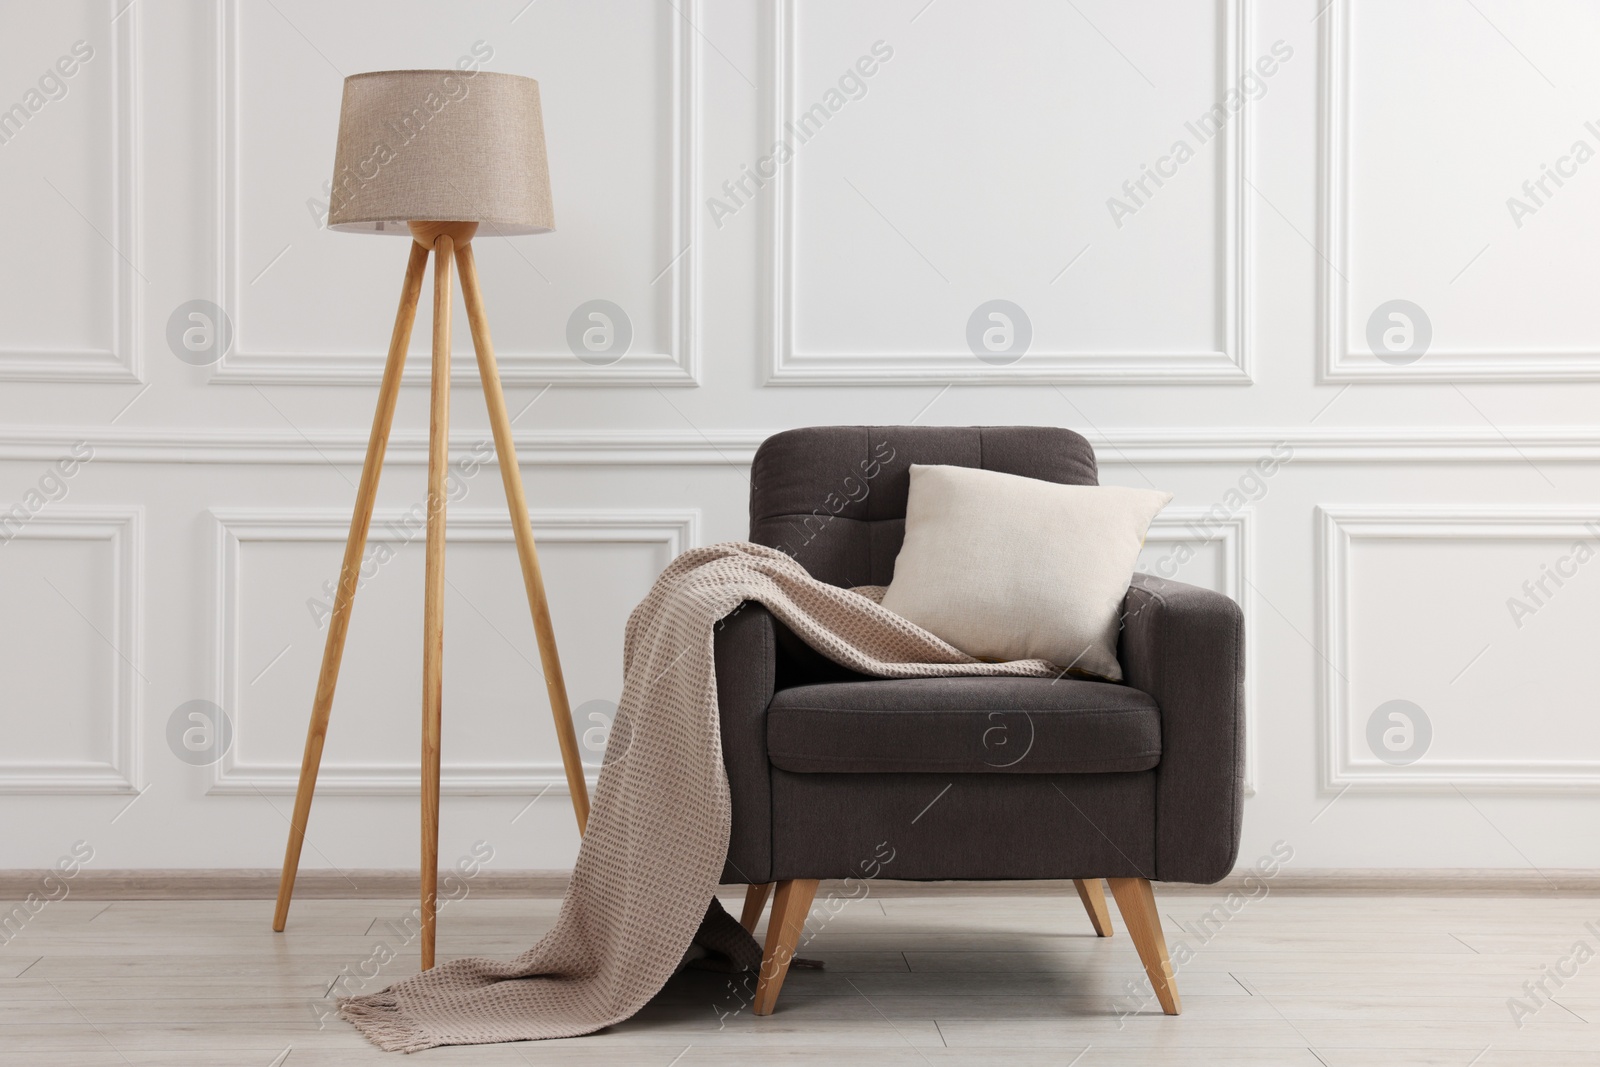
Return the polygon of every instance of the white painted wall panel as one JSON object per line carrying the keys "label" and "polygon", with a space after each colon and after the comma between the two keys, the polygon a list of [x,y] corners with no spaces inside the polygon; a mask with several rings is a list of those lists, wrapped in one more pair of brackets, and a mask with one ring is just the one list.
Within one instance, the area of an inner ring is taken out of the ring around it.
{"label": "white painted wall panel", "polygon": [[[1107,48],[1093,26],[1129,38],[1141,15],[1113,5],[970,5],[909,25],[897,9],[843,4],[782,5],[772,55],[778,102],[772,128],[777,147],[752,164],[757,177],[776,169],[776,380],[1048,377],[1064,380],[1168,375],[1243,376],[1232,303],[1238,294],[1241,111],[1211,125],[1195,125],[1235,82],[1241,3],[1175,7],[1169,37],[1142,38],[1137,59]],[[1032,338],[1022,359],[975,355],[968,342],[968,317],[996,298],[1019,306]],[[982,93],[961,72],[977,39],[988,39]],[[991,92],[1026,104],[1001,110],[986,105]],[[1162,315],[1145,313],[1153,293],[1162,293]]]}
{"label": "white painted wall panel", "polygon": [[[349,516],[337,511],[223,512],[216,514],[219,592],[217,622],[222,668],[216,702],[230,711],[238,729],[234,747],[218,765],[214,792],[294,793],[304,739],[303,714],[313,696],[332,599],[326,591],[337,576]],[[458,508],[450,523],[445,671],[451,682],[443,778],[446,792],[519,795],[564,782],[510,525],[502,511]],[[337,722],[330,731],[319,788],[335,793],[414,793],[418,768],[424,527],[420,511],[390,510],[375,514],[352,631],[345,650]],[[609,511],[563,513],[534,512],[551,605],[575,638],[564,647],[563,668],[573,709],[594,700],[620,699],[622,622],[667,562],[695,541],[698,516],[692,512]]]}
{"label": "white painted wall panel", "polygon": [[[1600,511],[1580,509],[1562,512],[1387,509],[1364,511],[1326,510],[1322,514],[1327,578],[1328,694],[1333,755],[1331,782],[1445,788],[1455,785],[1534,789],[1594,789],[1600,782],[1600,721],[1588,714],[1600,669],[1588,651],[1600,588],[1585,572],[1600,549]],[[1405,755],[1414,746],[1426,747],[1419,760],[1390,760],[1368,743],[1369,721],[1392,701],[1406,700],[1421,711],[1402,711],[1415,723],[1390,723],[1432,737],[1425,746],[1402,735],[1385,747]]]}
{"label": "white painted wall panel", "polygon": [[[695,130],[693,83],[697,37],[669,7],[598,5],[531,6],[511,23],[463,17],[458,9],[420,2],[260,5],[229,0],[217,11],[222,151],[219,166],[224,284],[239,332],[236,350],[218,369],[225,378],[278,381],[379,380],[386,334],[370,327],[391,317],[404,263],[404,241],[348,241],[324,228],[343,74],[369,69],[432,67],[461,70],[466,93],[477,70],[539,72],[549,154],[581,165],[553,171],[558,229],[541,242],[509,241],[487,231],[475,246],[506,379],[555,378],[646,380],[679,385],[693,377],[693,253]],[[568,313],[596,298],[627,307],[634,339],[626,355],[601,369],[578,360],[566,343]],[[470,352],[468,324],[459,316],[454,343]],[[327,47],[308,47],[299,27],[315,27]],[[310,316],[281,314],[285,307],[319,309]],[[605,47],[569,47],[574,40],[605,42]],[[428,334],[419,331],[413,347],[425,352]],[[471,360],[464,360],[457,376],[472,378]]]}
{"label": "white painted wall panel", "polygon": [[0,341],[0,378],[43,381],[133,381],[139,373],[135,325],[137,136],[135,116],[137,15],[112,20],[122,5],[105,0],[65,0],[60,4],[19,6],[5,14],[7,83],[0,98],[0,193],[10,205],[8,231],[15,253],[0,265],[0,285],[6,292],[6,334]]}
{"label": "white painted wall panel", "polygon": [[[1600,369],[1600,337],[1586,308],[1590,295],[1589,273],[1574,267],[1600,230],[1600,199],[1594,195],[1600,124],[1583,103],[1600,85],[1574,44],[1600,34],[1600,15],[1576,3],[1460,5],[1431,1],[1411,4],[1336,3],[1329,14],[1329,139],[1333,267],[1327,274],[1333,323],[1330,378],[1347,380],[1592,378]],[[1387,367],[1368,342],[1368,321],[1376,310],[1398,298],[1420,306],[1433,332],[1427,358]]]}
{"label": "white painted wall panel", "polygon": [[[138,773],[141,690],[147,679],[140,666],[142,566],[139,511],[95,509],[57,503],[49,517],[28,517],[12,512],[0,526],[0,580],[7,591],[8,608],[0,627],[0,671],[9,682],[5,699],[7,733],[0,761],[0,793],[132,793]],[[62,482],[45,482],[52,491]]]}
{"label": "white painted wall panel", "polygon": [[[1598,562],[1585,561],[1516,623],[1508,606],[1600,518],[1600,365],[1589,293],[1600,193],[1586,162],[1516,220],[1506,202],[1593,132],[1595,14],[1582,4],[1218,0],[1178,3],[764,0],[476,0],[470,3],[70,2],[0,11],[0,107],[9,107],[80,37],[95,57],[0,150],[0,182],[21,256],[0,266],[0,516],[22,507],[26,530],[0,547],[0,866],[42,866],[83,838],[106,867],[275,866],[322,645],[307,602],[336,568],[407,246],[319,230],[310,208],[329,176],[342,73],[389,67],[453,65],[479,42],[484,69],[536,75],[542,83],[559,232],[477,245],[578,723],[618,695],[624,618],[675,551],[744,534],[750,454],[768,432],[809,423],[1040,424],[1076,427],[1096,442],[1104,482],[1172,490],[1142,565],[1238,598],[1249,640],[1246,860],[1284,838],[1310,866],[1570,867],[1600,864],[1594,656]],[[489,839],[507,868],[570,865],[577,846],[495,472],[485,467],[456,509],[448,574],[443,853]],[[383,566],[358,600],[306,862],[344,867],[409,867],[414,861],[421,551],[412,544]],[[378,507],[397,516],[423,497],[427,307],[419,320]],[[600,297],[624,307],[636,334],[625,358],[604,367],[578,360],[563,338],[573,308]],[[169,350],[168,317],[197,298],[222,303],[237,333],[225,360],[196,368]],[[221,761],[195,767],[168,747],[168,720],[188,700],[220,702],[237,731]],[[973,310],[999,298],[1024,308],[1034,335],[1020,359],[979,360],[966,341]],[[1399,298],[1424,308],[1434,335],[1417,359],[1380,360],[1366,342],[1371,311]],[[1432,736],[1417,760],[1386,762],[1367,736],[1372,713],[1399,698],[1425,709]],[[458,459],[488,437],[460,313],[453,419]],[[789,117],[830,98],[841,92],[824,126],[754,181]],[[1124,188],[1182,139],[1196,154],[1134,204]],[[92,454],[60,487],[40,480],[81,441]],[[893,52],[860,84],[838,80],[880,41]],[[1204,144],[1189,127],[1216,103],[1228,118]]]}

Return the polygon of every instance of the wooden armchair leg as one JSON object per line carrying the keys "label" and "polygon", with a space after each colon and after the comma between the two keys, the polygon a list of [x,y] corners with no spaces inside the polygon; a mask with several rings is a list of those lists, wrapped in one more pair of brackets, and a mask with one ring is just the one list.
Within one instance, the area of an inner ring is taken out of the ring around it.
{"label": "wooden armchair leg", "polygon": [[1104,882],[1100,879],[1087,880],[1075,879],[1074,885],[1098,937],[1111,937],[1113,932],[1108,908],[1104,892]]}
{"label": "wooden armchair leg", "polygon": [[740,921],[742,926],[753,935],[762,910],[775,883],[752,884],[747,887],[746,897]]}
{"label": "wooden armchair leg", "polygon": [[1109,878],[1108,883],[1165,1015],[1178,1015],[1181,1011],[1180,1000],[1151,884],[1146,878]]}
{"label": "wooden armchair leg", "polygon": [[763,958],[754,999],[753,1013],[758,1016],[771,1015],[797,946],[819,883],[817,879],[795,879],[777,882],[767,930]]}

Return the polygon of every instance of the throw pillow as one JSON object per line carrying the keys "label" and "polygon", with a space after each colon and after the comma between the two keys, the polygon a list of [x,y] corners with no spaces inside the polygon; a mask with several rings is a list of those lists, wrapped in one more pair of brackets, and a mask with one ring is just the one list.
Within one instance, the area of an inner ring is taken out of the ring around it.
{"label": "throw pillow", "polygon": [[882,605],[976,658],[995,660],[1042,658],[1072,672],[1120,682],[1122,675],[1116,654],[1121,608],[1150,521],[1173,498],[1171,493],[1122,487],[1065,485],[969,467],[912,464],[904,542]]}

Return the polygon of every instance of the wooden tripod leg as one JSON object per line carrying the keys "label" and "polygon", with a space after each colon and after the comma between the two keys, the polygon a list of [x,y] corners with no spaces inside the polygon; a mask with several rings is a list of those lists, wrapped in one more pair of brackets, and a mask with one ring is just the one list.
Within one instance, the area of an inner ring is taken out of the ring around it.
{"label": "wooden tripod leg", "polygon": [[1180,999],[1175,983],[1175,973],[1170,962],[1151,883],[1145,878],[1109,878],[1108,883],[1164,1013],[1177,1016],[1181,1011]]}
{"label": "wooden tripod leg", "polygon": [[754,934],[756,926],[759,921],[762,910],[773,888],[773,882],[763,884],[752,884],[747,887],[746,897],[740,921],[742,926],[750,933]]}
{"label": "wooden tripod leg", "polygon": [[273,921],[274,931],[284,930],[297,873],[348,628],[349,619],[416,312],[429,250],[413,242],[392,334],[338,582],[313,704]]}
{"label": "wooden tripod leg", "polygon": [[772,911],[768,925],[762,962],[753,1003],[753,1013],[758,1016],[771,1015],[797,947],[819,883],[817,879],[794,879],[777,882]]}
{"label": "wooden tripod leg", "polygon": [[421,969],[434,967],[436,926],[442,697],[443,624],[445,582],[446,478],[448,470],[451,319],[451,280],[453,239],[445,233],[434,242],[434,289],[425,570],[425,587],[422,701],[421,846]]}
{"label": "wooden tripod leg", "polygon": [[1075,879],[1074,884],[1098,937],[1111,937],[1113,932],[1102,880],[1098,879],[1089,880]]}
{"label": "wooden tripod leg", "polygon": [[589,812],[589,799],[576,736],[516,454],[471,245],[463,243],[455,253],[495,445],[530,607],[546,686],[566,777],[580,833],[585,830]]}

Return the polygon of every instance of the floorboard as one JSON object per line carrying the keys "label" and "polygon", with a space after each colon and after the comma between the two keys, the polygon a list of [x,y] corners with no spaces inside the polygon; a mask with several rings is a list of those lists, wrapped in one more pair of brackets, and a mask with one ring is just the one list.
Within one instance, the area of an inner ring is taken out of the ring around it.
{"label": "floorboard", "polygon": [[[432,1050],[407,1063],[531,1064],[827,1065],[870,1056],[874,1064],[1198,1065],[1563,1067],[1600,1062],[1600,900],[1439,895],[1268,894],[1229,911],[1214,909],[1224,897],[1188,891],[1163,896],[1157,887],[1169,943],[1190,949],[1177,974],[1185,1010],[1179,1018],[1161,1016],[1121,923],[1111,939],[1095,938],[1074,894],[870,895],[810,924],[800,955],[825,962],[824,970],[792,970],[775,1015],[757,1020],[728,993],[728,977],[699,971],[678,976],[635,1018],[601,1033],[564,1041]],[[412,907],[394,899],[297,901],[286,934],[269,931],[270,901],[232,900],[61,901],[48,905],[0,945],[0,1066],[321,1067],[394,1061],[328,1013],[337,994],[374,991],[417,970]],[[439,957],[516,954],[554,924],[558,900],[484,898],[453,902],[440,912]],[[361,971],[380,940],[397,955],[373,977]],[[1552,996],[1531,997],[1525,984],[1542,980]],[[1577,968],[1568,962],[1579,942],[1589,950]]]}

